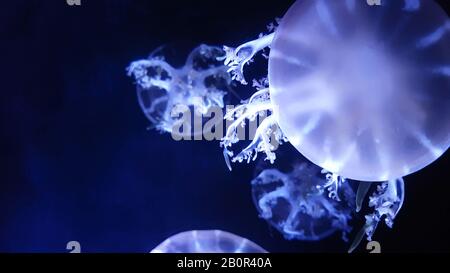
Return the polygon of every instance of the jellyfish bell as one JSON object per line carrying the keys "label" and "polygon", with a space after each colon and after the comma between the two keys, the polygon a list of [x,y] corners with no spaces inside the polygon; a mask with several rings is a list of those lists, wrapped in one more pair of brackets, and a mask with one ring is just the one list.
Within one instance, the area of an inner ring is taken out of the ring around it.
{"label": "jellyfish bell", "polygon": [[193,230],[191,231],[182,232],[168,238],[152,250],[151,253],[267,253],[267,251],[251,241],[247,239],[231,233],[220,230]]}
{"label": "jellyfish bell", "polygon": [[327,170],[347,178],[363,181],[384,181],[399,178],[424,168],[442,155],[450,145],[450,25],[449,17],[435,1],[383,1],[381,6],[371,6],[364,1],[340,0],[336,1],[312,0],[299,0],[294,3],[283,18],[275,33],[269,57],[269,74],[270,97],[278,124],[290,143],[309,160]]}

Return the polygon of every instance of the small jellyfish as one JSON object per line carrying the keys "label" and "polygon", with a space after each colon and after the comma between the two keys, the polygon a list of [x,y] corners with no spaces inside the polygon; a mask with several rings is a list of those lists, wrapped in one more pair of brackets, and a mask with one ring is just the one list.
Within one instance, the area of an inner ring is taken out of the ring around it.
{"label": "small jellyfish", "polygon": [[329,191],[327,186],[328,182],[321,174],[321,169],[310,163],[303,162],[295,165],[291,173],[284,173],[276,169],[265,169],[251,182],[253,199],[261,218],[267,221],[287,238],[308,241],[314,241],[323,239],[338,231],[342,231],[342,238],[346,241],[346,236],[351,230],[349,223],[355,208],[355,195],[352,188],[347,182],[342,184],[339,188]]}
{"label": "small jellyfish", "polygon": [[[183,113],[194,110],[194,114],[201,117],[207,113],[213,107],[217,107],[221,110],[224,106],[224,97],[230,89],[231,77],[227,72],[228,68],[222,63],[217,60],[217,58],[223,56],[224,52],[221,48],[202,44],[193,50],[189,55],[184,66],[180,68],[174,68],[161,56],[150,55],[149,58],[132,62],[127,69],[129,76],[133,76],[136,82],[139,105],[146,116],[155,128],[162,132],[172,133],[174,129],[178,127],[186,122],[186,118]],[[192,134],[192,128],[188,128],[186,133]]]}
{"label": "small jellyfish", "polygon": [[231,233],[219,230],[193,230],[179,233],[168,238],[152,250],[151,253],[267,253],[267,251],[251,241],[247,239]]}

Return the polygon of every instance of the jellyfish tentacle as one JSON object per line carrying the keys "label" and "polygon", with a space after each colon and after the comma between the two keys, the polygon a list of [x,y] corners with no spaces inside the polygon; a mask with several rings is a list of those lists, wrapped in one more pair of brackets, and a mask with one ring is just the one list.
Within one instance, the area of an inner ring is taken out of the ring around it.
{"label": "jellyfish tentacle", "polygon": [[372,184],[371,182],[360,182],[358,186],[356,197],[356,212],[358,212],[361,210],[362,204]]}
{"label": "jellyfish tentacle", "polygon": [[254,120],[259,113],[272,110],[272,105],[267,97],[259,96],[268,91],[260,90],[260,94],[251,98],[247,103],[242,104],[228,112],[224,117],[224,119],[229,120],[235,119],[228,128],[225,135],[221,140],[220,144],[224,151],[225,160],[229,169],[231,170],[230,160],[226,157],[232,157],[233,162],[237,161],[241,162],[245,159],[247,159],[252,155],[254,148],[261,149],[257,151],[263,151],[273,159],[270,143],[267,143],[267,137],[264,133],[269,133],[266,127],[261,127],[262,124],[271,125],[271,119],[267,118],[263,121],[256,131],[254,141],[245,149],[235,157],[233,152],[227,149],[239,141],[238,130],[237,130],[239,126],[245,126],[247,120]]}
{"label": "jellyfish tentacle", "polygon": [[359,244],[364,236],[365,234],[368,241],[371,241],[375,231],[380,221],[384,219],[385,224],[390,228],[392,228],[396,217],[402,207],[404,200],[404,180],[400,177],[399,179],[395,179],[384,182],[377,186],[376,192],[369,198],[369,207],[374,207],[374,212],[365,216],[366,222],[365,224],[355,238],[349,250],[349,252],[353,251]]}
{"label": "jellyfish tentacle", "polygon": [[329,197],[336,200],[336,201],[340,201],[340,199],[338,194],[339,188],[346,180],[345,178],[337,174],[328,171],[324,169],[322,169],[321,173],[325,174],[326,179],[327,183],[324,185],[317,185],[317,188],[322,191],[326,189],[328,190],[328,197]]}
{"label": "jellyfish tentacle", "polygon": [[[247,164],[252,160],[256,160],[258,152],[264,152],[266,155],[266,159],[273,163],[276,158],[276,156],[274,152],[275,146],[270,143],[270,137],[272,133],[272,126],[276,125],[276,121],[273,115],[263,120],[257,129],[253,141],[236,156],[231,160],[234,162],[241,162],[247,159]],[[275,140],[281,142],[283,138],[280,138]]]}
{"label": "jellyfish tentacle", "polygon": [[404,182],[402,178],[399,179],[391,180],[383,183],[377,187],[377,191],[374,195],[369,198],[369,206],[374,208],[374,213],[366,216],[366,223],[369,227],[366,227],[366,235],[370,241],[376,229],[378,223],[384,216],[386,225],[391,228],[393,227],[394,220],[401,208],[403,204],[404,200]]}
{"label": "jellyfish tentacle", "polygon": [[[134,76],[136,82],[140,87],[144,89],[148,89],[151,87],[158,87],[164,91],[169,92],[172,80],[173,75],[177,73],[175,68],[174,68],[160,58],[156,58],[151,60],[140,60],[132,62],[127,69],[127,76]],[[147,74],[149,68],[161,69],[167,72],[171,78],[169,79],[162,79],[160,74],[158,74],[151,76]]]}
{"label": "jellyfish tentacle", "polygon": [[358,246],[361,242],[364,237],[367,226],[368,225],[364,225],[357,234],[353,240],[353,241],[348,250],[348,253],[352,253]]}
{"label": "jellyfish tentacle", "polygon": [[259,99],[263,99],[264,97],[268,97],[269,95],[269,88],[265,88],[261,89],[256,92],[249,98],[248,103],[251,103]]}

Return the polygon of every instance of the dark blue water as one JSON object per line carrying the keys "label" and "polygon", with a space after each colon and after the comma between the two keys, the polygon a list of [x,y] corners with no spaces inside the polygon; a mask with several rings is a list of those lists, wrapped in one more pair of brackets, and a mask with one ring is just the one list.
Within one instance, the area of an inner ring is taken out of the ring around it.
{"label": "dark blue water", "polygon": [[[69,7],[62,1],[8,1],[3,3],[0,11],[1,63],[1,105],[0,234],[0,252],[66,252],[66,243],[73,240],[80,241],[83,252],[146,252],[174,233],[195,229],[222,229],[249,238],[268,250],[276,252],[346,251],[348,245],[342,242],[339,234],[321,242],[307,243],[286,240],[259,218],[252,202],[250,182],[254,175],[254,165],[239,165],[231,172],[226,168],[218,142],[196,141],[175,142],[170,137],[146,129],[149,124],[137,104],[135,87],[124,71],[129,62],[143,57],[163,43],[173,52],[173,64],[181,65],[189,51],[199,43],[236,45],[257,36],[274,17],[282,15],[293,1],[274,1],[265,4],[237,1],[233,4],[215,1],[191,3],[166,1],[82,1],[81,7]],[[381,227],[374,238],[382,242],[383,251],[450,251],[449,192],[449,153],[419,173],[406,178],[406,201],[393,230]]]}

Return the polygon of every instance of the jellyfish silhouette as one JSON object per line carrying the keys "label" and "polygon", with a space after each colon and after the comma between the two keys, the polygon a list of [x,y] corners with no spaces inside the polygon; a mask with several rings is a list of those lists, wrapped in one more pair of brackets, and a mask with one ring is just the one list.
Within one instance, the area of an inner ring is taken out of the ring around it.
{"label": "jellyfish silhouette", "polygon": [[219,230],[193,230],[179,233],[168,238],[152,250],[151,253],[267,253],[267,251],[251,241],[247,239],[231,233]]}
{"label": "jellyfish silhouette", "polygon": [[261,217],[271,224],[275,228],[282,233],[286,239],[294,239],[306,241],[314,241],[323,239],[338,231],[342,231],[342,238],[347,242],[347,235],[351,230],[349,222],[355,209],[355,195],[349,183],[345,183],[339,188],[339,192],[335,191],[328,192],[322,187],[328,183],[321,173],[321,169],[308,162],[296,163],[291,173],[284,173],[276,169],[265,169],[251,182],[253,199]]}
{"label": "jellyfish silhouette", "polygon": [[[152,53],[149,58],[132,62],[127,69],[129,76],[133,76],[136,81],[139,106],[155,128],[162,132],[177,133],[173,130],[185,125],[184,135],[201,134],[201,130],[194,131],[192,124],[192,113],[200,117],[206,114],[213,107],[224,108],[224,97],[230,89],[231,78],[225,65],[216,59],[225,53],[221,48],[202,44],[194,49],[189,55],[184,66],[180,68],[174,68],[163,57],[158,55],[159,49]],[[191,115],[186,117],[188,111]]]}

